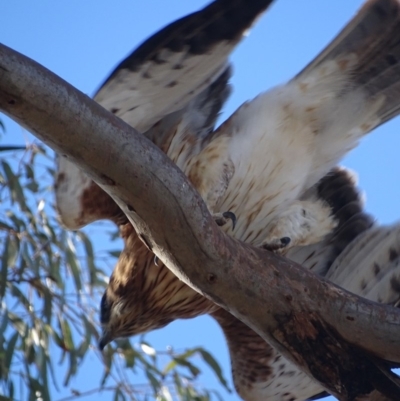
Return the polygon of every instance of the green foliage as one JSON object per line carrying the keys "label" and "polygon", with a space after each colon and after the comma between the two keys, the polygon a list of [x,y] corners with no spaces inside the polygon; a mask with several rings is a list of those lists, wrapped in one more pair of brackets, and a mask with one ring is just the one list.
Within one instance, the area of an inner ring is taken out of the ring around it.
{"label": "green foliage", "polygon": [[[196,381],[201,372],[196,363],[201,359],[214,371],[221,384],[228,387],[218,364],[210,354],[201,348],[197,348],[178,353],[172,351],[158,352],[144,341],[133,345],[128,339],[114,342],[101,354],[97,348],[99,333],[98,310],[99,300],[106,284],[110,269],[118,253],[115,249],[96,253],[87,232],[67,232],[59,225],[53,205],[52,183],[53,179],[53,158],[43,146],[32,144],[23,152],[19,149],[2,149],[15,152],[1,152],[0,168],[0,400],[32,400],[73,399],[102,392],[102,399],[125,400],[144,400],[155,398],[160,401],[181,400],[192,400],[205,401],[218,394],[197,386]],[[87,375],[84,364],[87,358],[96,359],[104,372],[98,376],[98,387],[78,389],[72,387],[73,378]],[[138,384],[138,376],[145,382]]]}

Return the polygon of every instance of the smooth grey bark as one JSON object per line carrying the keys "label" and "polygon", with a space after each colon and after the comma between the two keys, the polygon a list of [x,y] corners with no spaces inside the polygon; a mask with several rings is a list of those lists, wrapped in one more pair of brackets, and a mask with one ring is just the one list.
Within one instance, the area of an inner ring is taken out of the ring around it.
{"label": "smooth grey bark", "polygon": [[216,226],[203,201],[184,175],[162,152],[143,136],[89,98],[40,65],[5,46],[0,45],[0,109],[59,153],[67,156],[76,163],[115,199],[134,225],[143,241],[181,280],[229,311],[252,328],[286,357],[294,362],[340,400],[353,400],[376,389],[384,392],[389,399],[400,400],[400,392],[382,359],[400,363],[400,311],[392,307],[373,303],[345,291],[290,261],[266,251],[239,242],[226,235]]}

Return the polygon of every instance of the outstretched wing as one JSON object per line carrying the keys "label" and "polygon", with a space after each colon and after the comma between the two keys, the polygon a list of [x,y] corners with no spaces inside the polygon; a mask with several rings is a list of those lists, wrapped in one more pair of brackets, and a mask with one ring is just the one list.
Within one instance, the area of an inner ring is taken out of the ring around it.
{"label": "outstretched wing", "polygon": [[216,0],[201,10],[180,19],[162,29],[142,44],[128,57],[122,61],[98,91],[94,98],[98,102],[141,132],[145,132],[165,115],[183,108],[198,94],[204,90],[222,71],[231,52],[257,17],[271,4],[273,0]]}
{"label": "outstretched wing", "polygon": [[[193,102],[225,72],[229,55],[259,14],[266,10],[273,0],[216,0],[204,8],[172,23],[148,39],[118,66],[97,92],[94,99],[107,109],[141,132],[147,133],[160,147],[164,147],[163,138],[173,141],[170,134],[181,123],[180,116],[193,110]],[[70,229],[76,229],[98,219],[111,219],[119,223],[123,218],[119,209],[110,197],[99,188],[96,184],[65,158],[59,157],[56,181],[56,198],[58,211],[63,224]],[[196,118],[196,114],[192,114],[192,121]],[[193,128],[201,124],[195,123]]]}
{"label": "outstretched wing", "polygon": [[[317,98],[317,114],[311,114],[319,119],[319,127],[324,126],[328,128],[319,136],[313,169],[306,183],[311,184],[335,164],[350,150],[355,147],[362,136],[400,114],[400,2],[396,0],[368,0],[332,42],[291,81],[298,84],[303,97],[312,94]],[[333,141],[329,136],[338,131],[346,134]],[[325,99],[335,99],[329,107]],[[318,103],[323,106],[318,109]]]}

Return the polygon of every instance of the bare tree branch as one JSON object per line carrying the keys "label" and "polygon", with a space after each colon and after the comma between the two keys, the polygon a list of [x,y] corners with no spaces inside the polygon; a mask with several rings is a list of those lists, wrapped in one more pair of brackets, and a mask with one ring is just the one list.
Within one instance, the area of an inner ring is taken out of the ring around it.
{"label": "bare tree branch", "polygon": [[38,64],[1,44],[0,49],[0,109],[24,126],[56,151],[69,157],[94,179],[104,190],[110,193],[130,219],[144,243],[182,280],[193,288],[228,310],[249,326],[341,400],[353,400],[376,389],[391,399],[400,399],[400,393],[393,381],[389,370],[381,359],[400,363],[400,314],[397,309],[367,301],[341,289],[286,259],[237,241],[224,234],[213,221],[203,201],[181,171],[157,148],[144,137],[83,94]]}

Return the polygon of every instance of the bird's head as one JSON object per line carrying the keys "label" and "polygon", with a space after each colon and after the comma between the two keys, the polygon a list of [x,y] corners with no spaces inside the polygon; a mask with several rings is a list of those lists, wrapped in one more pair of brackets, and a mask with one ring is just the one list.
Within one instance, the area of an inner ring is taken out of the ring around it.
{"label": "bird's head", "polygon": [[99,344],[101,350],[109,343],[116,338],[133,336],[166,326],[171,321],[182,318],[190,318],[214,311],[219,307],[193,290],[179,279],[160,261],[156,264],[154,254],[148,250],[139,238],[130,224],[126,224],[122,232],[125,242],[125,247],[120,256],[101,301],[100,318],[102,329],[102,334]]}

